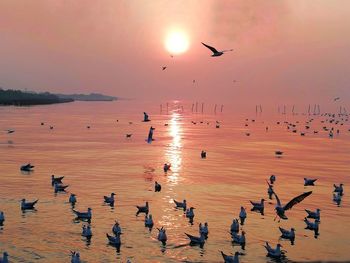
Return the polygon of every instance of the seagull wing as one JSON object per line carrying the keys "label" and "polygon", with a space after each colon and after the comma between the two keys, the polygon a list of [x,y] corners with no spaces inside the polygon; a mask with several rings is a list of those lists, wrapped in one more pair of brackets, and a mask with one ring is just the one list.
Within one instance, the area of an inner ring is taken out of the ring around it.
{"label": "seagull wing", "polygon": [[273,194],[274,194],[277,201],[277,205],[280,206],[282,206],[280,200],[275,192],[273,190]]}
{"label": "seagull wing", "polygon": [[312,191],[308,191],[310,192],[306,192],[294,198],[290,201],[284,206],[284,210],[288,210],[292,208],[295,205],[299,203],[303,200],[308,196],[311,195]]}
{"label": "seagull wing", "polygon": [[215,48],[205,44],[205,43],[202,42],[203,45],[209,49],[214,53],[218,53],[218,52]]}
{"label": "seagull wing", "polygon": [[230,50],[224,50],[220,52],[229,52],[234,50],[232,49],[228,49]]}

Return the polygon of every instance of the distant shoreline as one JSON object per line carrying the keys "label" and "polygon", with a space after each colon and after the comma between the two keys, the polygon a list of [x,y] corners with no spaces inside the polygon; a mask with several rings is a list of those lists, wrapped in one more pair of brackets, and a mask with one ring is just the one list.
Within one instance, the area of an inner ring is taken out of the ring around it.
{"label": "distant shoreline", "polygon": [[116,97],[95,93],[87,94],[67,94],[69,95],[61,94],[54,94],[47,92],[42,93],[28,92],[23,91],[19,90],[5,90],[0,88],[0,106],[24,106],[45,105],[63,103],[67,103],[77,101],[114,101],[119,99]]}

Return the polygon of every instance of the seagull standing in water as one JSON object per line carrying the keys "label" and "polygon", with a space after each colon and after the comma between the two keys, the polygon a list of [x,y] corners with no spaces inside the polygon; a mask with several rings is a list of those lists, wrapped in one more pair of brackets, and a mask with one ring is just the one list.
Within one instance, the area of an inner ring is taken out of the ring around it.
{"label": "seagull standing in water", "polygon": [[268,185],[268,189],[267,192],[270,200],[271,200],[274,192],[273,187],[272,183],[271,185],[268,181],[266,181]]}
{"label": "seagull standing in water", "polygon": [[86,237],[86,238],[90,239],[92,236],[91,226],[89,224],[88,226],[84,225],[83,224],[82,231],[82,236]]}
{"label": "seagull standing in water", "polygon": [[92,211],[91,213],[92,209],[90,208],[88,208],[87,212],[81,212],[74,210],[73,209],[73,213],[75,213],[78,219],[84,219],[91,220],[92,216]]}
{"label": "seagull standing in water", "polygon": [[240,224],[243,225],[244,225],[245,220],[247,216],[247,214],[245,208],[241,206],[240,213],[239,212]]}
{"label": "seagull standing in water", "polygon": [[80,259],[80,255],[79,252],[71,251],[71,263],[81,263]]}
{"label": "seagull standing in water", "polygon": [[144,114],[144,118],[143,122],[149,122],[150,121],[149,116],[145,111]]}
{"label": "seagull standing in water", "polygon": [[308,215],[307,218],[311,218],[320,220],[320,211],[321,211],[320,209],[316,209],[316,211],[312,211],[305,209],[305,211],[306,211]]}
{"label": "seagull standing in water", "polygon": [[187,203],[186,200],[183,200],[183,202],[181,202],[174,200],[174,202],[176,206],[176,208],[183,208],[184,212],[185,211],[187,207]]}
{"label": "seagull standing in water", "polygon": [[233,49],[219,51],[215,48],[208,45],[202,42],[202,44],[213,52],[214,53],[210,56],[215,57],[217,57],[222,55],[226,52],[233,51]]}
{"label": "seagull standing in water", "polygon": [[225,254],[221,251],[221,254],[224,260],[224,263],[239,263],[239,255],[243,255],[241,253],[237,252],[236,251],[234,256],[230,256]]}
{"label": "seagull standing in water", "polygon": [[281,238],[290,240],[292,244],[293,245],[294,245],[295,235],[295,229],[293,228],[292,227],[290,231],[286,229],[284,229],[281,227],[279,227],[279,229],[281,233]]}
{"label": "seagull standing in water", "polygon": [[114,235],[117,235],[118,233],[122,233],[122,231],[119,223],[117,222],[119,221],[116,221],[112,228],[112,233],[113,231]]}
{"label": "seagull standing in water", "polygon": [[154,224],[153,219],[151,213],[148,217],[148,215],[145,215],[145,220],[144,224],[145,222],[145,227],[147,227],[151,229],[152,228]]}
{"label": "seagull standing in water", "polygon": [[239,231],[239,224],[238,219],[233,219],[233,221],[231,225],[230,230],[231,235],[234,233],[238,233]]}
{"label": "seagull standing in water", "polygon": [[281,251],[281,249],[282,245],[278,244],[277,245],[275,249],[274,249],[270,246],[268,242],[265,243],[267,244],[263,246],[266,248],[266,249],[268,253],[267,256],[275,258],[281,258],[284,254],[285,253]]}
{"label": "seagull standing in water", "polygon": [[245,231],[242,231],[242,234],[240,235],[237,233],[233,232],[231,238],[232,236],[232,241],[235,245],[236,244],[240,245],[243,250],[245,250],[246,239],[245,238]]}
{"label": "seagull standing in water", "polygon": [[114,205],[114,201],[115,201],[114,199],[115,193],[111,193],[111,195],[109,196],[104,196],[104,202],[112,206]]}
{"label": "seagull standing in water", "polygon": [[137,215],[140,213],[145,213],[147,215],[149,212],[149,205],[147,201],[145,204],[145,206],[136,206],[138,210],[136,214]]}
{"label": "seagull standing in water", "polygon": [[70,202],[73,207],[77,201],[75,193],[74,195],[72,192],[69,198],[69,204]]}
{"label": "seagull standing in water", "polygon": [[277,216],[282,219],[286,220],[289,218],[285,215],[285,211],[286,211],[290,209],[295,205],[299,203],[303,200],[308,196],[311,195],[312,191],[308,191],[310,192],[306,192],[296,197],[291,200],[284,206],[282,206],[281,202],[276,193],[274,192],[275,197],[277,201],[276,208],[275,206],[276,214],[275,221]]}
{"label": "seagull standing in water", "polygon": [[193,219],[195,215],[194,216],[194,211],[192,210],[196,209],[194,207],[190,207],[190,208],[186,210],[186,217],[189,218],[190,222],[193,222]]}
{"label": "seagull standing in water", "polygon": [[335,183],[333,186],[334,186],[334,192],[339,193],[342,197],[343,193],[343,185],[341,182],[339,186],[338,187]]}
{"label": "seagull standing in water", "polygon": [[199,233],[200,235],[204,235],[206,239],[208,238],[208,234],[209,232],[208,228],[208,224],[209,223],[205,222],[203,227],[202,223],[199,224]]}
{"label": "seagull standing in water", "polygon": [[2,211],[0,211],[0,226],[2,226],[5,220],[4,212]]}
{"label": "seagull standing in water", "polygon": [[155,189],[155,192],[160,192],[161,190],[161,186],[156,180],[155,183],[155,187],[154,185]]}
{"label": "seagull standing in water", "polygon": [[261,201],[260,202],[256,202],[250,201],[250,202],[252,205],[253,206],[251,210],[254,211],[258,211],[262,213],[264,212],[264,203],[265,199],[261,199]]}
{"label": "seagull standing in water", "polygon": [[198,245],[203,246],[205,242],[205,237],[202,233],[200,236],[200,237],[195,236],[185,233],[190,240],[190,244],[193,245]]}
{"label": "seagull standing in water", "polygon": [[157,238],[158,240],[162,242],[163,246],[164,244],[165,246],[167,239],[166,231],[162,226],[161,229],[157,228],[157,229],[159,232]]}
{"label": "seagull standing in water", "polygon": [[305,229],[313,230],[315,234],[315,236],[316,238],[319,234],[319,222],[320,222],[317,218],[314,223],[310,221],[306,218],[304,218],[304,221],[306,225]]}
{"label": "seagull standing in water", "polygon": [[333,196],[333,201],[337,203],[338,206],[340,204],[342,200],[342,196],[338,193],[334,193]]}
{"label": "seagull standing in water", "polygon": [[114,236],[112,236],[107,233],[106,232],[106,236],[108,240],[111,245],[117,247],[118,249],[121,245],[121,240],[120,235],[123,233],[119,233]]}
{"label": "seagull standing in water", "polygon": [[33,201],[35,202],[26,202],[26,199],[22,199],[21,202],[21,209],[24,210],[32,210],[36,208],[34,207],[35,205],[38,201],[38,200]]}

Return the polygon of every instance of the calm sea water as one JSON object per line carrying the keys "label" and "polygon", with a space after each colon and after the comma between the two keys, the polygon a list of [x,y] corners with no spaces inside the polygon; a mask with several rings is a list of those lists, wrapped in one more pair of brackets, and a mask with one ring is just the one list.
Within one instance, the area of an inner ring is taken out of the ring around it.
{"label": "calm sea water", "polygon": [[[276,120],[305,121],[308,116],[252,116],[223,113],[217,114],[190,114],[190,104],[182,111],[174,103],[170,103],[168,112],[160,113],[158,105],[141,105],[134,101],[109,102],[78,102],[67,104],[18,108],[12,107],[0,107],[0,210],[5,212],[6,220],[4,226],[0,228],[0,253],[7,251],[12,262],[70,262],[70,250],[79,251],[84,262],[126,262],[127,258],[134,262],[223,262],[220,250],[228,254],[240,251],[246,254],[240,257],[242,262],[270,262],[263,245],[266,240],[274,245],[280,240],[278,226],[296,229],[296,239],[294,247],[287,241],[280,241],[287,253],[287,258],[292,261],[333,260],[343,261],[350,260],[350,214],[348,192],[350,168],[350,135],[348,122],[340,126],[340,134],[329,140],[325,131],[312,135],[312,130],[321,128],[320,117],[316,116],[310,132],[304,137],[287,131],[285,125],[277,125]],[[277,176],[275,190],[284,203],[302,192],[312,190],[313,194],[287,213],[289,220],[280,222],[274,221],[274,200],[267,202],[264,216],[250,211],[250,200],[257,201],[261,198],[267,199],[267,185],[265,181],[272,173]],[[75,217],[68,202],[69,192],[77,194],[76,210],[93,209],[92,229],[93,234],[90,244],[81,237],[82,223],[73,221]],[[233,218],[237,218],[241,205],[248,209],[246,224],[242,228],[246,233],[247,244],[244,252],[240,247],[232,245],[229,230]],[[157,241],[157,229],[150,231],[144,227],[144,216],[135,217],[136,205],[141,205],[149,201],[156,228],[163,226],[167,229],[168,241],[166,247]],[[311,231],[304,229],[305,209],[321,209],[320,235],[316,239]],[[209,237],[203,248],[190,246],[184,232],[198,235],[198,222],[209,222]],[[110,233],[116,219],[120,222],[123,232],[120,252],[107,244],[106,233]],[[194,225],[190,224],[181,210],[174,209],[173,199],[186,199],[189,205],[195,207]],[[67,193],[54,194],[50,178],[51,174],[64,177],[64,183],[69,184]],[[345,194],[339,207],[332,200],[333,183],[345,183]],[[37,211],[22,213],[20,209],[21,198],[33,200],[38,198]],[[103,196],[116,192],[116,201],[114,209],[103,204]],[[35,171],[27,175],[20,172],[19,166],[29,162],[35,165]],[[303,177],[317,178],[316,187],[303,187]],[[150,125],[156,128],[154,134],[155,141],[150,144],[145,143]],[[162,191],[158,193],[153,192],[154,180],[162,184]],[[172,164],[172,170],[164,174],[162,166],[166,161]],[[145,110],[153,121],[147,123],[141,122]],[[283,158],[275,158],[274,150],[284,150]],[[200,159],[200,153],[203,148],[207,151],[207,159]],[[215,120],[221,121],[220,129],[215,128]],[[15,129],[15,133],[7,134],[5,129]],[[134,134],[129,140],[124,137],[126,133]],[[268,124],[269,132],[264,130]],[[249,131],[251,136],[244,135]]]}

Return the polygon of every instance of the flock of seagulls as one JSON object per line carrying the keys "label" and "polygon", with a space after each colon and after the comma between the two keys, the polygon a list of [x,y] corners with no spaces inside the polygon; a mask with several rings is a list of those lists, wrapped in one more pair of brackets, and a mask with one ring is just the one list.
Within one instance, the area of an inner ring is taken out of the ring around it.
{"label": "flock of seagulls", "polygon": [[[288,220],[286,212],[312,194],[312,191],[302,193],[283,205],[280,199],[273,188],[276,183],[276,175],[271,175],[266,181],[268,185],[267,194],[271,201],[274,197],[276,201],[275,210],[276,215],[275,219],[284,220]],[[247,212],[245,207],[241,206],[238,216],[239,220],[234,218],[230,227],[230,232],[232,244],[240,246],[244,251],[246,244],[246,232],[241,228],[245,225],[247,217]],[[75,215],[77,220],[81,220],[88,223],[82,226],[82,231],[81,235],[89,241],[93,235],[91,228],[92,214],[92,209],[87,207],[87,211],[78,211],[73,208],[77,202],[77,198],[75,194],[71,193],[68,200],[72,207],[72,211]],[[319,234],[319,226],[321,218],[321,211],[318,207],[315,211],[305,209],[306,215],[304,219],[305,225],[305,229],[314,231],[316,238]],[[190,245],[195,245],[204,246],[209,236],[209,227],[208,222],[198,224],[198,235],[185,233],[189,241]],[[112,234],[106,233],[106,237],[109,244],[116,247],[118,252],[122,244],[121,237],[123,233],[117,220],[112,228]],[[149,201],[144,204],[136,206],[136,217],[140,214],[145,214],[144,225],[151,230],[155,224],[150,209]],[[193,224],[195,215],[194,211],[195,207],[188,207],[186,199],[181,201],[173,200],[176,208],[183,210],[186,218]],[[277,259],[285,257],[286,251],[282,250],[282,246],[279,242],[274,248],[266,241],[264,245],[268,256]],[[66,190],[69,186],[62,183],[65,176],[56,177],[51,174],[51,181],[55,193]],[[279,226],[279,230],[281,234],[280,238],[290,241],[293,246],[296,237],[295,232],[295,228],[285,229]],[[339,205],[344,192],[343,183],[338,185],[334,184],[333,199]],[[250,201],[252,207],[250,211],[255,211],[264,214],[265,206],[265,199],[261,197],[260,201]],[[224,262],[230,262],[239,263],[239,257],[245,254],[236,251],[234,255],[228,255],[221,251]],[[20,204],[21,210],[33,210],[39,200],[29,201],[23,198]],[[166,230],[163,226],[157,229],[158,233],[157,239],[165,246],[168,238]],[[115,199],[115,193],[111,192],[109,196],[103,196],[103,202],[114,207]],[[71,251],[71,263],[81,263],[80,253],[76,251]],[[314,187],[318,178],[304,178],[304,186],[309,186]],[[32,172],[35,166],[30,163],[20,166],[21,171]],[[9,255],[5,251],[2,256],[0,263],[7,263]],[[153,133],[154,129],[151,125],[148,137],[147,142],[153,141]],[[162,186],[155,180],[154,189],[155,192],[161,192]],[[4,212],[0,210],[0,226],[4,225],[5,219]],[[171,163],[165,163],[163,169],[165,173],[171,170]],[[143,122],[147,122],[151,121],[148,114],[144,111],[144,117]],[[202,150],[200,156],[204,160],[207,156],[207,152]],[[277,157],[284,155],[282,151],[278,150],[274,152]],[[286,123],[290,127],[295,127],[294,124]],[[212,50],[213,48],[203,44],[207,47]],[[218,121],[215,125],[220,127]],[[330,120],[333,124],[336,120]],[[221,51],[222,53],[227,51]]]}

